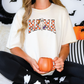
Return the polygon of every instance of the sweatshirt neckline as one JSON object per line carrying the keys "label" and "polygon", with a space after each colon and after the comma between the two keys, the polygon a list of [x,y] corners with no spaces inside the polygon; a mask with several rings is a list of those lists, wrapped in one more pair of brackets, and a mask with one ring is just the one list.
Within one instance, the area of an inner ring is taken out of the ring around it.
{"label": "sweatshirt neckline", "polygon": [[50,6],[46,8],[41,10],[39,9],[32,8],[33,11],[40,12],[44,12],[50,10],[52,7],[53,3],[52,2]]}

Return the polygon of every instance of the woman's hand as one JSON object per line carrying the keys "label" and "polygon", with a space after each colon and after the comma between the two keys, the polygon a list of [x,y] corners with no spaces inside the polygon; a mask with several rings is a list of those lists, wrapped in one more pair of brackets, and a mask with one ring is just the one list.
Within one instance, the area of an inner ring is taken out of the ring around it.
{"label": "woman's hand", "polygon": [[55,57],[54,60],[55,65],[54,63],[54,68],[59,72],[61,72],[64,68],[64,63],[63,59],[60,58],[60,57]]}
{"label": "woman's hand", "polygon": [[15,48],[10,49],[11,53],[20,57],[27,61],[31,66],[33,69],[35,71],[40,74],[44,74],[46,72],[39,71],[39,67],[36,61],[36,60],[33,59],[29,56],[20,48],[19,47],[15,47]]}
{"label": "woman's hand", "polygon": [[59,57],[55,57],[54,60],[55,65],[53,66],[55,67],[57,71],[61,72],[64,68],[64,62],[66,59],[69,53],[69,44],[64,44],[66,45],[62,45],[61,48],[59,55]]}
{"label": "woman's hand", "polygon": [[38,64],[36,60],[31,58],[30,62],[29,62],[34,71],[35,71],[40,74],[45,74],[47,72],[43,72],[39,70],[39,68]]}

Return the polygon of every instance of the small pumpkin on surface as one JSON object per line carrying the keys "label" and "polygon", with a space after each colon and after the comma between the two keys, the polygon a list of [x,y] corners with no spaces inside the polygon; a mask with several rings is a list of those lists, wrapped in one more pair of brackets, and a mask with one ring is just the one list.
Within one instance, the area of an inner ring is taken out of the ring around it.
{"label": "small pumpkin on surface", "polygon": [[48,72],[53,70],[53,60],[50,58],[44,57],[40,57],[39,62],[38,60],[39,70],[44,72]]}
{"label": "small pumpkin on surface", "polygon": [[75,25],[74,30],[77,40],[83,40],[84,38],[84,26],[76,26]]}

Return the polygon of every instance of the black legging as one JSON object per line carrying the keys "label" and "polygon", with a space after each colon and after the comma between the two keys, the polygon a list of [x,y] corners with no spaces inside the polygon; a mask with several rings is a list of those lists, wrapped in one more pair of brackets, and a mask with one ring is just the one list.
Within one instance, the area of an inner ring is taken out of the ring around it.
{"label": "black legging", "polygon": [[[2,51],[0,51],[0,73],[6,77],[7,78],[16,82],[18,83],[16,84],[25,84],[21,82],[25,82],[22,80],[20,80],[24,78],[22,76],[26,75],[27,72],[30,76],[31,74],[32,80],[27,84],[31,84],[35,83],[38,79],[41,83],[41,84],[45,84],[44,79],[48,80],[48,79],[50,80],[50,84],[56,84],[59,82],[55,83],[57,82],[52,78],[57,77],[65,76],[65,75],[70,77],[70,84],[84,84],[84,66],[82,65],[70,62],[67,62],[66,60],[64,67],[64,69],[61,73],[56,71],[56,69],[53,75],[51,76],[42,76],[34,71],[28,62],[27,62],[23,59],[15,55]],[[28,69],[28,71],[25,70]]]}

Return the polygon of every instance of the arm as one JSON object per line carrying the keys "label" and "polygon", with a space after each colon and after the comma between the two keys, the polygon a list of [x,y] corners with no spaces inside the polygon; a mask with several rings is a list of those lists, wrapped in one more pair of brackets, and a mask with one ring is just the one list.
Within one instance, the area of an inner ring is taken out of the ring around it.
{"label": "arm", "polygon": [[[66,44],[61,46],[61,50],[59,54],[59,57],[56,57],[54,60],[55,64],[54,68],[55,67],[57,71],[61,72],[63,70],[64,66],[64,62],[66,59],[69,53],[69,44]],[[60,66],[61,66],[61,67],[60,68]]]}
{"label": "arm", "polygon": [[31,57],[26,54],[21,48],[17,47],[10,49],[10,51],[11,53],[20,57],[27,61],[29,63],[30,63]]}
{"label": "arm", "polygon": [[56,70],[60,72],[63,70],[64,66],[64,62],[66,59],[69,53],[69,44],[66,43],[69,43],[76,42],[76,38],[75,35],[71,21],[67,10],[66,9],[61,12],[63,12],[62,15],[63,15],[61,21],[62,19],[62,35],[61,33],[62,38],[62,42],[63,46],[62,44],[60,52],[59,55],[59,57],[57,57],[54,59],[55,65]]}
{"label": "arm", "polygon": [[39,71],[39,67],[36,61],[37,60],[35,60],[25,53],[21,48],[17,47],[10,49],[11,53],[20,57],[27,61],[31,66],[35,72],[36,71],[38,73],[42,74],[46,72],[43,72]]}
{"label": "arm", "polygon": [[65,61],[69,53],[69,44],[64,44],[66,45],[62,45],[61,50],[59,56],[63,61]]}

